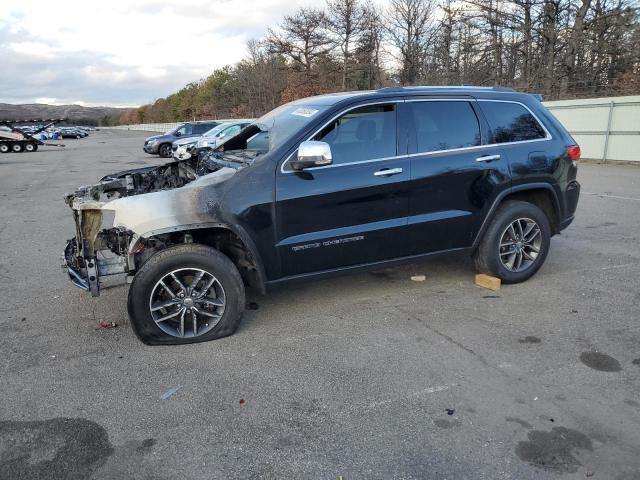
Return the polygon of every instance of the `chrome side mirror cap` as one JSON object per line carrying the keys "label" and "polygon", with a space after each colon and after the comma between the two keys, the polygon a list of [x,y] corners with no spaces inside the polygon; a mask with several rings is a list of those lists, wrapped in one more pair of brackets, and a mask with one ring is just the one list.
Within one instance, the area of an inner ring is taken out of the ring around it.
{"label": "chrome side mirror cap", "polygon": [[332,164],[332,155],[330,145],[324,142],[318,141],[305,141],[300,144],[298,151],[297,158],[290,162],[293,170],[300,171],[309,168],[328,165]]}

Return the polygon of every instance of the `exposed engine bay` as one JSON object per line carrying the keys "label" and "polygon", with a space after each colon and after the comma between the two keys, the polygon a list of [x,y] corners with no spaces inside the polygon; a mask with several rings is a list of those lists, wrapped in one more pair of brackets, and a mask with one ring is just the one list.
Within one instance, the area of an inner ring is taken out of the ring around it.
{"label": "exposed engine bay", "polygon": [[90,292],[97,297],[100,289],[99,278],[108,275],[132,273],[154,253],[175,243],[192,241],[189,234],[176,235],[185,226],[200,224],[211,219],[211,208],[216,202],[215,191],[208,187],[222,182],[255,161],[263,152],[244,149],[226,151],[220,148],[201,157],[172,162],[162,165],[124,171],[103,177],[98,183],[80,187],[73,193],[65,195],[65,202],[72,208],[76,227],[76,237],[68,241],[64,254],[63,265],[75,285]]}
{"label": "exposed engine bay", "polygon": [[97,184],[79,187],[74,193],[65,195],[65,202],[73,208],[86,201],[105,202],[128,196],[178,188],[183,186],[201,177],[217,171],[224,167],[237,169],[252,163],[261,152],[240,150],[225,152],[212,152],[203,157],[171,162],[160,166],[124,171],[103,177]]}

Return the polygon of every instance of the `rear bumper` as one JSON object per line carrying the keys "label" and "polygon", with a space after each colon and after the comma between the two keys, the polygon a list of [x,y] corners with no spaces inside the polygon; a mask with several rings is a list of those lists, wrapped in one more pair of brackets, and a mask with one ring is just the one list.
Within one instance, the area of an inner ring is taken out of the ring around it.
{"label": "rear bumper", "polygon": [[565,193],[565,216],[560,223],[559,228],[560,231],[568,227],[572,222],[574,220],[580,193],[581,187],[578,181],[571,181],[567,186]]}

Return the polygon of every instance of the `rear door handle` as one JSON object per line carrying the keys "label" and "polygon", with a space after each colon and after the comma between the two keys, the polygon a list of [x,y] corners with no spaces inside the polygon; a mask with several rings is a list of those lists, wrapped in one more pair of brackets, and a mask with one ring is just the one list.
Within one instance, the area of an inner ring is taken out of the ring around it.
{"label": "rear door handle", "polygon": [[390,176],[402,173],[402,168],[391,168],[393,169],[386,168],[388,169],[383,169],[375,172],[373,176],[382,176],[387,177],[385,176]]}
{"label": "rear door handle", "polygon": [[491,161],[500,160],[501,156],[498,154],[494,155],[489,155],[478,157],[476,159],[477,162],[489,162]]}

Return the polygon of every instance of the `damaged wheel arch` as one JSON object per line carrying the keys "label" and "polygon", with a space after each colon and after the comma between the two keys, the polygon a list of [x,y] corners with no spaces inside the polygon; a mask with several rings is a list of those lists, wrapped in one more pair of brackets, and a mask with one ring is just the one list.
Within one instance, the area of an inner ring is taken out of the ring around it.
{"label": "damaged wheel arch", "polygon": [[[249,234],[238,224],[233,225],[221,222],[207,222],[203,223],[171,227],[145,233],[137,238],[130,246],[130,252],[135,252],[144,248],[144,243],[157,239],[162,239],[168,236],[173,236],[174,240],[169,242],[165,248],[182,243],[191,243],[205,245],[216,249],[229,258],[237,267],[245,283],[257,290],[262,294],[266,293],[265,271],[262,259],[255,244]],[[151,256],[138,266],[138,270]],[[154,255],[165,249],[157,249]]]}

